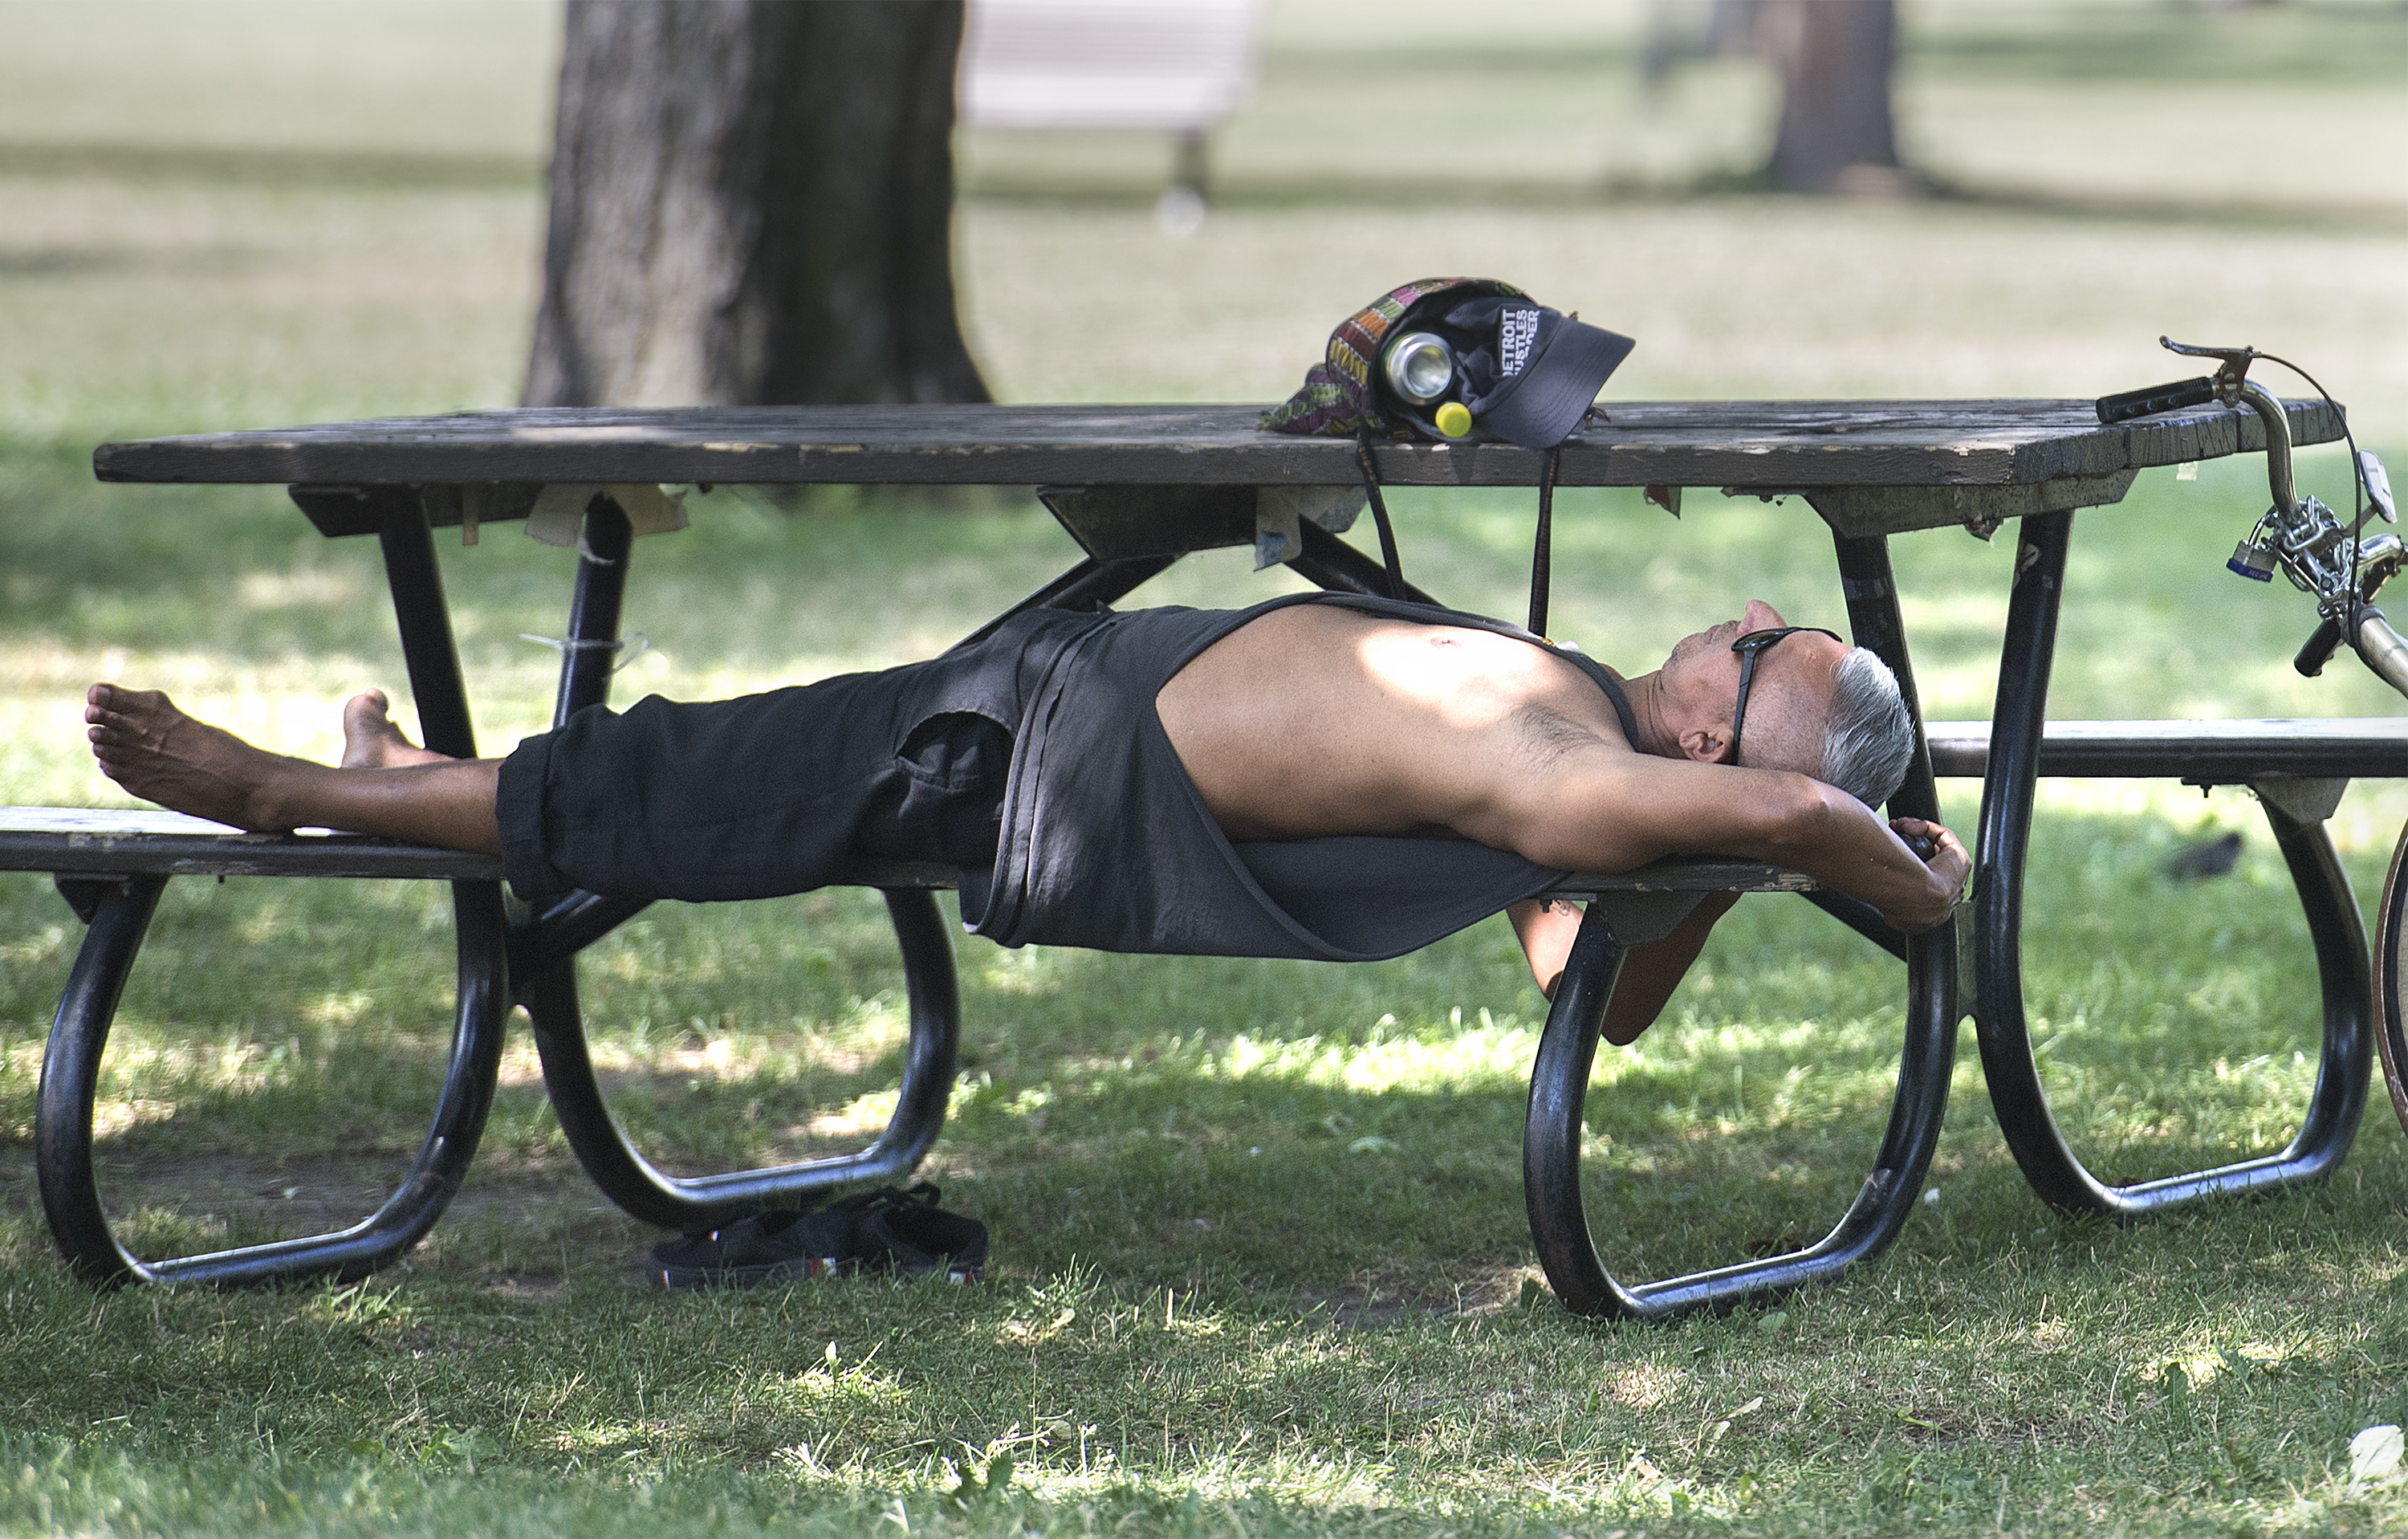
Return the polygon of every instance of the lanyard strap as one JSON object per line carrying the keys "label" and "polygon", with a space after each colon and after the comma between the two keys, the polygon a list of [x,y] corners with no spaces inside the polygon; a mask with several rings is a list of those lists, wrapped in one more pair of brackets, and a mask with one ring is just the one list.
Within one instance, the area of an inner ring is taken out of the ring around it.
{"label": "lanyard strap", "polygon": [[[1559,446],[1544,450],[1539,493],[1539,510],[1534,545],[1527,628],[1533,635],[1546,636],[1551,580],[1552,506],[1559,470],[1560,450]],[[1405,601],[1410,591],[1402,575],[1398,543],[1383,494],[1370,438],[1367,432],[1355,439],[1359,469],[1379,536],[1390,597]]]}
{"label": "lanyard strap", "polygon": [[1402,574],[1398,546],[1388,511],[1385,507],[1369,431],[1356,438],[1358,464],[1379,536],[1389,589],[1388,597],[1399,600],[1408,600],[1410,591]]}
{"label": "lanyard strap", "polygon": [[1533,553],[1527,628],[1532,634],[1544,638],[1547,632],[1551,575],[1552,502],[1559,467],[1560,446],[1544,451],[1539,494],[1539,507]]}

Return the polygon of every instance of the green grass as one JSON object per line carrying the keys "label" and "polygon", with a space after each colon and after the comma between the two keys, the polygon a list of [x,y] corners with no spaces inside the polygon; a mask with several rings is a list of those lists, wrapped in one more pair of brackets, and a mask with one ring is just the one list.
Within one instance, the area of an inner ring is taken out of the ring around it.
{"label": "green grass", "polygon": [[[369,1531],[461,1527],[869,1530],[891,1510],[940,1532],[1749,1531],[1847,1526],[2074,1528],[2382,1527],[2387,1503],[2332,1473],[2350,1432],[2401,1414],[2401,1136],[2379,1102],[2342,1178],[2315,1192],[2127,1231],[2053,1218],[2029,1197],[1994,1134],[1969,1038],[1929,1202],[1889,1259],[1770,1315],[1664,1329],[1593,1327],[1521,1302],[1529,1266],[1516,1158],[1525,1075],[1543,1009],[1494,922],[1403,961],[1357,969],[959,947],[969,1031],[951,1118],[927,1172],[996,1230],[996,1276],[981,1290],[823,1287],[708,1301],[648,1294],[631,1272],[649,1233],[605,1209],[567,1158],[518,1038],[472,1185],[434,1239],[397,1272],[357,1289],[92,1299],[49,1260],[23,1162],[0,1167],[12,1198],[0,1234],[0,1425],[12,1430],[0,1512],[26,1528]],[[137,1248],[197,1248],[343,1221],[366,1209],[412,1153],[447,1034],[448,912],[426,888],[237,882],[172,888],[122,1010],[101,1100],[107,1186]],[[2172,890],[2155,865],[2186,838],[2255,822],[2244,798],[2110,782],[2052,794],[2034,858],[2031,1006],[2069,1138],[2119,1180],[2194,1168],[2280,1143],[2314,1074],[2313,973],[2281,867],[2259,831],[2235,878]],[[1589,1105],[1593,1196],[1612,1263],[1641,1276],[1806,1242],[1854,1193],[1885,1113],[1899,1023],[1896,970],[1800,904],[1753,899],[1729,920],[1657,1033],[1601,1063]],[[902,1034],[898,979],[875,900],[841,893],[720,910],[662,905],[589,952],[580,970],[598,1057],[638,1143],[691,1172],[829,1150],[884,1115]],[[34,519],[6,525],[7,633],[68,680],[109,645],[299,748],[322,747],[333,698],[394,671],[367,549],[320,541],[265,493],[110,491],[82,482],[73,456],[27,451],[7,460]],[[656,642],[647,686],[689,693],[839,666],[866,642],[848,590],[911,595],[896,653],[934,648],[1061,558],[1038,513],[990,508],[735,506],[639,551],[628,611]],[[2188,525],[2242,495],[2214,467],[2197,488],[2155,478],[2079,547],[2058,699],[2065,710],[2383,708],[2342,669],[2311,692],[2281,676],[2296,605],[2222,577]],[[1728,583],[1825,614],[1829,560],[1799,508],[1710,503],[1682,522],[1601,496],[1567,508],[1572,570],[1627,561],[1638,582],[1567,591],[1567,630],[1633,667]],[[515,635],[557,625],[559,554],[501,531],[443,558],[494,742],[540,723],[546,656]],[[1981,714],[2008,551],[1952,536],[1899,542],[1935,710]],[[71,956],[76,926],[38,878],[0,883],[1,1130],[25,1150],[42,1028]],[[1400,498],[1418,568],[1490,608],[1510,608],[1522,557],[1520,499]],[[56,687],[19,691],[11,795],[86,791]],[[2403,798],[2357,791],[2340,826],[2361,892],[2372,894]],[[1172,597],[1228,602],[1267,583],[1226,562],[1180,574]],[[1011,1494],[959,1510],[945,1493],[1007,1450]],[[2210,635],[2256,662],[2210,680],[2175,655]],[[111,582],[110,549],[161,552]]]}
{"label": "green grass", "polygon": [[[808,1285],[757,1296],[659,1296],[634,1270],[652,1234],[611,1211],[569,1158],[519,1034],[468,1190],[408,1263],[358,1288],[93,1296],[60,1273],[35,1200],[29,1136],[43,1034],[81,931],[43,879],[2,877],[0,907],[0,1532],[1345,1533],[2400,1532],[2408,1496],[2347,1480],[2350,1434],[2408,1415],[2408,1150],[2379,1098],[2343,1172],[2316,1190],[2124,1230],[2050,1215],[1999,1141],[1969,1033],[1931,1190],[1889,1258],[1773,1310],[1657,1329],[1586,1324],[1536,1298],[1517,1161],[1526,1072],[1544,1008],[1495,922],[1396,963],[1353,968],[958,947],[968,1033],[933,1178],[996,1233],[984,1287]],[[967,325],[1009,399],[1267,399],[1289,389],[1336,315],[1412,271],[1495,271],[1641,337],[1621,396],[2092,394],[2169,376],[2157,332],[2257,341],[2318,367],[2376,445],[2408,443],[2395,9],[2295,3],[2212,17],[2168,5],[1914,7],[1900,104],[1912,155],[1954,195],[1913,205],[1828,205],[1723,194],[1760,153],[1770,93],[1748,65],[1697,66],[1652,103],[1630,77],[1639,7],[1555,7],[1471,49],[1448,7],[1275,7],[1262,93],[1220,141],[1226,199],[1193,241],[1151,228],[1160,144],[971,138],[959,239]],[[320,540],[274,489],[97,487],[87,456],[99,439],[509,402],[533,297],[549,9],[107,5],[0,11],[0,796],[108,804],[78,741],[80,690],[102,674],[150,683],[284,751],[326,755],[344,694],[402,680],[372,545]],[[122,1008],[99,1099],[105,1188],[131,1243],[161,1254],[342,1224],[371,1207],[413,1153],[448,1039],[450,916],[439,894],[405,884],[176,884]],[[2030,1012],[2066,1135],[2108,1177],[2141,1180],[2280,1145],[2315,1074],[2314,971],[2280,863],[2243,794],[2109,781],[2044,789],[2028,904]],[[1736,910],[1654,1034],[1601,1059],[1588,1103],[1591,1205],[1610,1261],[1631,1276],[1709,1265],[1810,1240],[1854,1195],[1886,1115],[1900,1025],[1897,970],[1800,903],[1758,898]],[[655,1159],[691,1172],[843,1147],[885,1115],[903,1034],[899,971],[875,899],[839,893],[708,910],[662,904],[586,953],[580,981],[613,1107]],[[627,617],[652,642],[620,688],[701,698],[928,654],[1059,569],[1072,548],[1025,496],[767,498],[725,490],[697,502],[695,531],[638,546]],[[2312,684],[2288,672],[2304,610],[2219,568],[2263,495],[2254,466],[2215,464],[2078,519],[2052,704],[2057,715],[2386,713],[2398,704],[2347,662]],[[1557,630],[1631,669],[1746,593],[1831,621],[1832,558],[1812,513],[1694,492],[1678,524],[1625,493],[1567,492],[1557,531]],[[487,747],[543,725],[568,563],[504,526],[441,556]],[[1985,716],[2012,547],[1942,531],[1897,543],[1921,687],[1935,717]],[[1526,571],[1526,497],[1398,493],[1410,568],[1451,599],[1511,615]],[[2359,785],[2333,826],[2362,899],[2380,880],[2408,793]],[[1221,555],[1183,563],[1153,597],[1240,604],[1285,586]],[[2229,827],[2251,841],[2232,878],[2177,889],[2155,874],[2167,853]],[[2338,453],[2312,452],[2309,484],[2339,493]]]}

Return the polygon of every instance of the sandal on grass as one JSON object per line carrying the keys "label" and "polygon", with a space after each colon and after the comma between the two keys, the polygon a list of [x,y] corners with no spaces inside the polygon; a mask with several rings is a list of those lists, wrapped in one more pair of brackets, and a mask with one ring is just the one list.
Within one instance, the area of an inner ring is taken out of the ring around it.
{"label": "sandal on grass", "polygon": [[924,1181],[907,1191],[890,1187],[849,1197],[816,1211],[777,1210],[663,1243],[650,1252],[651,1276],[661,1287],[752,1287],[861,1272],[915,1277],[944,1270],[950,1282],[977,1282],[988,1253],[988,1236],[983,1223],[938,1209],[939,1188]]}
{"label": "sandal on grass", "polygon": [[979,1282],[989,1250],[988,1231],[982,1221],[940,1210],[936,1204],[941,1192],[924,1181],[906,1192],[883,1191],[863,1215],[861,1236],[864,1251],[882,1259],[871,1262],[908,1279],[942,1271],[949,1283]]}

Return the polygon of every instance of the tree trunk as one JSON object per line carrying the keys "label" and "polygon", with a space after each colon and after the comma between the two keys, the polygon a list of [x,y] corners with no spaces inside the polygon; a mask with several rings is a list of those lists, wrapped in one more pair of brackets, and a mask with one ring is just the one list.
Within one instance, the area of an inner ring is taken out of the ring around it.
{"label": "tree trunk", "polygon": [[1903,188],[1892,119],[1890,79],[1895,54],[1896,13],[1894,0],[1767,0],[1760,22],[1763,45],[1783,76],[1783,108],[1768,179],[1779,190],[1820,194],[1842,191],[1898,191]]}
{"label": "tree trunk", "polygon": [[527,404],[663,406],[987,400],[989,396],[960,336],[951,270],[954,72],[964,16],[960,0],[568,0],[541,297],[524,398]]}

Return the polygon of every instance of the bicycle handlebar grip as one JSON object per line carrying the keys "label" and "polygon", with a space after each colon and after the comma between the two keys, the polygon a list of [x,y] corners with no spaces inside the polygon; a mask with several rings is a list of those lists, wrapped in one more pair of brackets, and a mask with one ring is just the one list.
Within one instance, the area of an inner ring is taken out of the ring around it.
{"label": "bicycle handlebar grip", "polygon": [[2139,417],[2185,407],[2207,404],[2216,398],[2214,382],[2212,377],[2202,377],[2172,382],[2100,397],[2094,403],[2098,420],[2104,426]]}
{"label": "bicycle handlebar grip", "polygon": [[2293,667],[2302,677],[2317,678],[2344,640],[2344,630],[2339,621],[2329,617],[2323,619],[2294,657]]}

